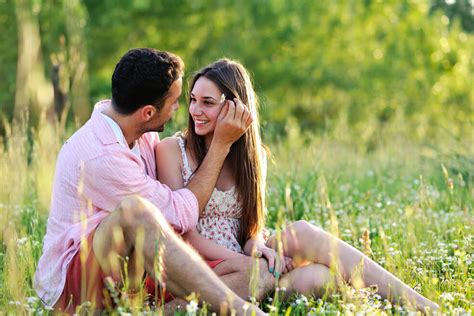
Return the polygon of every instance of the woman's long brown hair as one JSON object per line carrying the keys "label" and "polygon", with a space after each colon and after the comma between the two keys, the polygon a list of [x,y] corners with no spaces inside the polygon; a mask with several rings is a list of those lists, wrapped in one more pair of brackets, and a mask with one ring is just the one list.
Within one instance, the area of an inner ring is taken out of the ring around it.
{"label": "woman's long brown hair", "polygon": [[[193,77],[189,86],[190,92],[199,78],[204,77],[212,81],[228,99],[238,98],[247,106],[253,117],[253,122],[244,135],[232,145],[227,158],[233,168],[233,176],[236,182],[236,189],[238,193],[238,200],[242,207],[242,215],[238,241],[242,247],[249,238],[255,238],[259,232],[263,229],[265,218],[265,182],[262,170],[263,156],[265,149],[260,138],[258,119],[258,102],[248,72],[240,63],[227,59],[221,59],[198,71]],[[185,133],[187,144],[191,154],[199,167],[206,154],[206,148],[203,136],[196,135],[193,118],[189,115],[188,129]]]}

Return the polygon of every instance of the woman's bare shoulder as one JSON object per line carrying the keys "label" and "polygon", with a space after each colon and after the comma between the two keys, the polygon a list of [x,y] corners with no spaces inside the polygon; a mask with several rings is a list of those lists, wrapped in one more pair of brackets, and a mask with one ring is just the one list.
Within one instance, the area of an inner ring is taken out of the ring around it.
{"label": "woman's bare shoulder", "polygon": [[180,148],[179,141],[180,143],[180,137],[178,136],[169,136],[171,137],[167,137],[159,141],[157,145],[157,151],[159,150],[174,151],[179,152]]}
{"label": "woman's bare shoulder", "polygon": [[179,162],[182,160],[176,158],[181,157],[181,150],[179,144],[180,140],[178,136],[171,136],[166,138],[158,142],[156,149],[156,158],[158,164],[164,163],[168,164],[174,162],[172,161]]}

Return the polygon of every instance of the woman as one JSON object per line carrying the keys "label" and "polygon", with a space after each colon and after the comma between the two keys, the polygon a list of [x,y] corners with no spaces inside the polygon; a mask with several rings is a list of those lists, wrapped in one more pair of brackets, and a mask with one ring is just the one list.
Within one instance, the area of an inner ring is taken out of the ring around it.
{"label": "woman", "polygon": [[401,298],[406,298],[418,309],[422,310],[426,307],[437,310],[437,305],[422,296],[356,249],[319,228],[304,221],[295,222],[285,229],[278,240],[275,235],[265,240],[264,235],[266,152],[261,142],[259,131],[257,107],[258,102],[248,74],[244,67],[237,62],[226,59],[221,59],[197,72],[190,83],[189,116],[188,129],[182,134],[166,139],[159,143],[157,151],[157,167],[159,180],[174,189],[183,188],[204,158],[206,150],[211,143],[218,116],[222,107],[228,102],[243,102],[249,109],[253,117],[253,122],[246,133],[233,145],[222,169],[215,188],[195,230],[183,236],[207,260],[226,259],[241,255],[261,255],[268,260],[269,269],[279,280],[279,287],[287,287],[287,293],[319,294],[331,281],[330,267],[334,266],[344,280],[350,282],[356,275],[367,285],[377,285],[379,294],[397,301]]}

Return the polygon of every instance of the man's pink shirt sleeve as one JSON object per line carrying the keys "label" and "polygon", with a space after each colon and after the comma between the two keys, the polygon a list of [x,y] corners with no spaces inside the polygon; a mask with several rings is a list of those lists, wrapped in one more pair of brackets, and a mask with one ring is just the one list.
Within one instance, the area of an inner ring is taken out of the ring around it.
{"label": "man's pink shirt sleeve", "polygon": [[130,159],[123,159],[124,152],[115,154],[111,151],[105,155],[99,156],[84,163],[84,174],[88,175],[84,180],[84,192],[85,198],[94,201],[94,206],[105,211],[113,211],[124,197],[138,194],[142,197],[150,201],[157,206],[167,220],[178,233],[183,233],[195,227],[198,220],[198,204],[195,196],[189,189],[181,189],[174,192],[167,186],[152,178],[145,173],[142,162],[132,152],[126,152]]}

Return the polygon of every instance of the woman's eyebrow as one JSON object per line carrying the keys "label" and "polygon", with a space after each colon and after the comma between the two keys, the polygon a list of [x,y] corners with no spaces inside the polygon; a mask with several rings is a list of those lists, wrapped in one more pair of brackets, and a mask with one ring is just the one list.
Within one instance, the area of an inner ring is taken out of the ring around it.
{"label": "woman's eyebrow", "polygon": [[[211,99],[215,101],[217,101],[216,99],[210,96],[205,96],[201,98],[205,100]],[[195,97],[194,93],[191,92],[190,97],[196,98],[196,95]]]}

